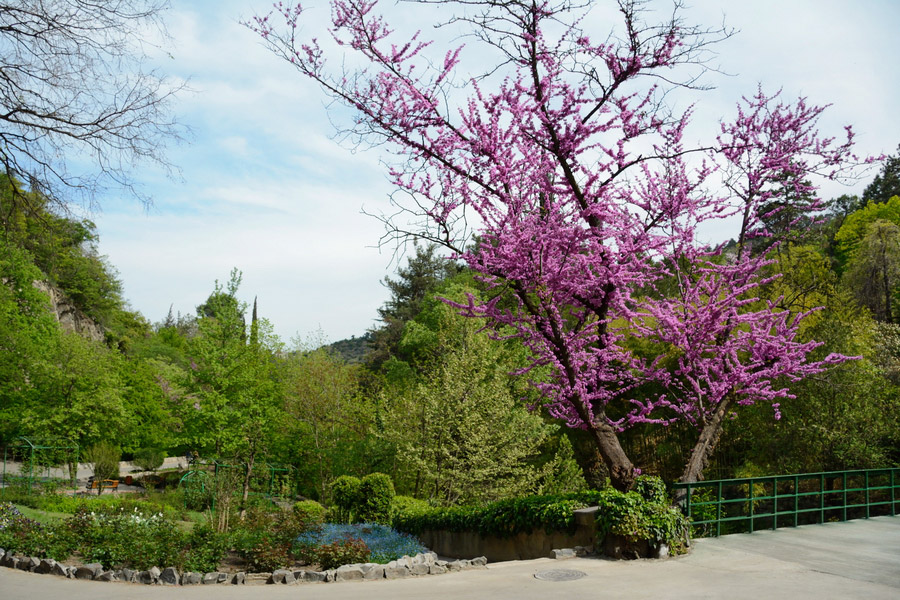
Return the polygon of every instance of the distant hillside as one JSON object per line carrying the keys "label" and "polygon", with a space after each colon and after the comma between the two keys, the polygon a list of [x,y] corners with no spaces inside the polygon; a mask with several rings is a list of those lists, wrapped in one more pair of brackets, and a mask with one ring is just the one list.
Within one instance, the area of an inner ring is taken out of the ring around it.
{"label": "distant hillside", "polygon": [[351,338],[337,341],[327,346],[333,350],[348,363],[353,364],[362,363],[365,359],[366,354],[370,351],[372,336],[368,332],[361,337],[352,336]]}

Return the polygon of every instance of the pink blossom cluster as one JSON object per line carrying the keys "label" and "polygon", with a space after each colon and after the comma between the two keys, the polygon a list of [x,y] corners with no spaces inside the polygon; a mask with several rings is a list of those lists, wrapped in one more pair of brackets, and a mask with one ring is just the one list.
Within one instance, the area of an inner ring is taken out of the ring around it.
{"label": "pink blossom cluster", "polygon": [[[551,414],[575,428],[601,423],[620,430],[639,423],[669,423],[682,418],[701,426],[724,400],[739,405],[768,401],[778,414],[780,400],[792,397],[787,385],[845,358],[808,359],[817,343],[798,341],[798,329],[806,314],[790,314],[760,296],[767,256],[752,251],[754,239],[773,235],[763,219],[788,201],[800,215],[816,211],[814,177],[838,178],[853,161],[850,129],[843,144],[817,135],[816,123],[823,109],[759,92],[739,103],[735,120],[722,123],[719,137],[706,147],[687,147],[684,136],[693,112],[674,114],[663,107],[661,87],[638,85],[650,76],[661,82],[672,81],[680,66],[692,63],[704,42],[699,30],[684,27],[677,19],[655,26],[643,24],[633,2],[623,2],[624,28],[619,40],[594,44],[580,28],[581,21],[550,2],[461,3],[462,19],[477,26],[483,46],[474,60],[482,62],[491,51],[497,66],[466,82],[467,98],[458,102],[464,47],[456,47],[437,60],[426,56],[431,47],[418,33],[404,38],[389,28],[373,0],[332,0],[332,36],[339,45],[364,57],[367,68],[331,74],[317,40],[299,42],[297,31],[304,8],[275,6],[285,24],[276,28],[267,15],[249,24],[274,51],[357,113],[353,131],[392,151],[398,159],[389,169],[392,181],[410,200],[408,211],[423,218],[422,236],[444,244],[483,278],[491,297],[456,305],[464,315],[484,319],[496,336],[519,337],[532,354],[527,369],[549,368],[550,376],[536,379]],[[740,223],[735,251],[707,247],[696,235],[700,224],[735,216]],[[457,237],[459,220],[477,214],[478,244],[467,246]],[[634,352],[635,340],[657,345],[660,355],[650,360]],[[665,391],[644,397],[649,384]]]}

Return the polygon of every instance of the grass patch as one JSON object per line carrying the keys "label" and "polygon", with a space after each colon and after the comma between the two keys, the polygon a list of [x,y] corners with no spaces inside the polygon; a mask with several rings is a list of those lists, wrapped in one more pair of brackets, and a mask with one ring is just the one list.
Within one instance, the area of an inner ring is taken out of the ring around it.
{"label": "grass patch", "polygon": [[71,516],[70,514],[59,512],[46,511],[32,508],[27,506],[16,504],[15,506],[23,516],[43,524],[47,524],[58,523],[66,519]]}

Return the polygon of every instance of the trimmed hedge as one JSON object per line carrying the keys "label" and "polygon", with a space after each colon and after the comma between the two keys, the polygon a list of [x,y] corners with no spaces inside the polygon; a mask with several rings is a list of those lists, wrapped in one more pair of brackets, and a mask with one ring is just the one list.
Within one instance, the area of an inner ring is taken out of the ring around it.
{"label": "trimmed hedge", "polygon": [[545,529],[549,531],[572,531],[574,527],[574,510],[594,505],[600,501],[604,492],[587,491],[560,495],[535,496],[503,500],[483,506],[466,506],[424,509],[421,505],[413,505],[409,511],[397,510],[394,516],[393,525],[395,529],[417,535],[425,530],[474,531],[486,536],[509,537],[521,533],[529,533],[538,529]]}
{"label": "trimmed hedge", "polygon": [[341,476],[334,481],[331,488],[333,502],[336,509],[332,516],[342,523],[367,522],[390,524],[392,503],[395,493],[391,478],[387,475],[380,473],[373,473],[366,476],[361,480],[352,476]]}
{"label": "trimmed hedge", "polygon": [[472,531],[484,536],[509,537],[538,530],[574,532],[574,510],[598,505],[597,528],[599,540],[611,533],[633,542],[648,540],[654,544],[666,543],[674,555],[683,552],[687,549],[688,533],[688,522],[678,509],[669,506],[664,483],[657,477],[639,476],[633,491],[623,493],[611,488],[559,495],[536,496],[503,500],[483,506],[465,506],[445,508],[430,507],[421,502],[411,502],[405,498],[394,506],[393,528],[415,535],[427,530]]}

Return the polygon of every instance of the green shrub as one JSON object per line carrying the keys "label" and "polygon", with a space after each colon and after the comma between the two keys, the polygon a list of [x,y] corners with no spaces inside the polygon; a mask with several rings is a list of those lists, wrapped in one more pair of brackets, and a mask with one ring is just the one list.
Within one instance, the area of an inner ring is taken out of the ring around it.
{"label": "green shrub", "polygon": [[712,503],[716,498],[716,495],[711,487],[699,487],[692,490],[691,499],[692,504],[691,509],[691,531],[692,537],[707,537],[715,528],[715,523],[705,523],[698,525],[693,524],[699,521],[710,521],[716,519],[718,513],[716,505]]}
{"label": "green shrub", "polygon": [[369,548],[360,538],[347,538],[316,547],[313,552],[310,561],[319,564],[321,569],[333,569],[345,564],[364,563],[368,561],[370,554]]}
{"label": "green shrub", "polygon": [[0,546],[8,551],[41,558],[53,558],[59,560],[66,558],[74,550],[71,539],[66,529],[56,524],[44,525],[22,515],[13,504],[0,502]]}
{"label": "green shrub", "polygon": [[464,506],[445,508],[426,508],[419,502],[396,501],[393,519],[394,529],[417,535],[425,530],[472,531],[485,536],[509,537],[542,529],[549,531],[572,531],[574,527],[574,510],[598,504],[598,540],[609,533],[620,535],[629,541],[649,540],[653,544],[666,543],[674,555],[686,550],[688,529],[686,520],[680,512],[667,504],[663,487],[661,493],[660,480],[642,477],[641,492],[658,501],[649,501],[635,490],[624,494],[610,488],[599,491],[589,491],[559,495],[516,498],[495,502],[482,507]]}
{"label": "green shrub", "polygon": [[432,506],[428,502],[408,496],[396,495],[392,501],[391,510],[392,524],[395,518],[407,518],[422,515],[432,510]]}
{"label": "green shrub", "polygon": [[391,478],[387,475],[380,473],[373,473],[364,477],[361,481],[356,495],[357,501],[354,520],[358,522],[367,522],[383,524],[391,524],[391,505],[395,492]]}
{"label": "green shrub", "polygon": [[650,502],[635,491],[623,493],[613,489],[603,490],[604,497],[601,502],[597,523],[598,539],[602,539],[608,534],[620,535],[626,542],[635,543],[646,540],[655,545],[665,542],[672,554],[680,554],[686,552],[689,532],[688,521],[677,508],[671,507],[665,502]]}
{"label": "green shrub", "polygon": [[121,458],[121,449],[118,447],[106,441],[102,441],[87,449],[84,456],[85,460],[92,465],[92,468],[95,479],[117,479],[119,476],[119,462]]}
{"label": "green shrub", "polygon": [[263,537],[246,553],[246,557],[248,569],[252,572],[268,572],[287,567],[293,563],[289,545],[275,543],[270,539]]}
{"label": "green shrub", "polygon": [[342,522],[351,522],[359,500],[359,490],[361,482],[358,478],[351,476],[346,475],[336,478],[331,487],[333,505],[338,509],[336,517]]}
{"label": "green shrub", "polygon": [[182,551],[178,566],[183,570],[204,573],[218,570],[219,564],[226,555],[229,545],[228,535],[217,532],[208,525],[200,524],[195,526],[187,537],[187,544]]}
{"label": "green shrub", "polygon": [[133,463],[144,471],[154,471],[162,465],[166,456],[165,452],[161,449],[155,448],[143,448],[135,452]]}
{"label": "green shrub", "polygon": [[313,500],[303,500],[295,503],[292,508],[293,513],[300,519],[312,525],[323,524],[325,521],[327,510],[323,505]]}
{"label": "green shrub", "polygon": [[[244,520],[234,527],[231,536],[233,546],[238,553],[247,560],[249,568],[261,571],[269,571],[289,565],[292,561],[291,554],[297,539],[303,533],[320,525],[316,516],[309,516],[315,509],[304,503],[297,503],[304,505],[299,508],[288,511],[267,509],[260,507],[254,507],[248,510]],[[324,508],[315,503],[319,508],[319,515],[324,514]]]}
{"label": "green shrub", "polygon": [[181,489],[182,502],[185,509],[193,511],[205,511],[211,509],[213,505],[213,488],[210,486],[191,485],[193,486],[186,486]]}
{"label": "green shrub", "polygon": [[466,506],[424,509],[421,504],[411,504],[408,511],[395,511],[393,525],[396,530],[417,534],[425,530],[474,531],[484,535],[508,537],[521,533],[528,533],[540,529],[551,531],[570,531],[574,526],[574,510],[597,504],[602,497],[602,492],[586,491],[576,493],[508,499],[492,503],[482,507]]}
{"label": "green shrub", "polygon": [[632,491],[637,493],[648,502],[659,504],[666,504],[668,501],[668,495],[665,484],[661,478],[655,476],[641,475],[636,477]]}
{"label": "green shrub", "polygon": [[117,568],[149,569],[153,566],[178,566],[184,559],[183,551],[187,544],[185,535],[163,514],[140,510],[135,506],[131,511],[121,507],[100,507],[92,513],[87,507],[82,507],[68,521],[71,530],[77,537],[78,549],[86,562],[100,562],[106,569]]}

